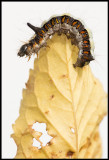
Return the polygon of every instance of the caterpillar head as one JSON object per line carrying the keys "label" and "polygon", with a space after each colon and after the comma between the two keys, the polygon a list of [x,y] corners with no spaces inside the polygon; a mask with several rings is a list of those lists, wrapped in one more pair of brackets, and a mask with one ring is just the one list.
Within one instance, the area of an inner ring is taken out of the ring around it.
{"label": "caterpillar head", "polygon": [[83,54],[81,57],[77,58],[77,60],[75,64],[73,64],[74,68],[79,67],[84,67],[84,66],[89,64],[90,62],[90,61],[94,60],[94,58],[90,53],[89,55]]}
{"label": "caterpillar head", "polygon": [[27,52],[28,47],[28,44],[23,44],[25,45],[22,45],[17,55],[21,57],[26,56],[24,55],[28,55],[28,50]]}

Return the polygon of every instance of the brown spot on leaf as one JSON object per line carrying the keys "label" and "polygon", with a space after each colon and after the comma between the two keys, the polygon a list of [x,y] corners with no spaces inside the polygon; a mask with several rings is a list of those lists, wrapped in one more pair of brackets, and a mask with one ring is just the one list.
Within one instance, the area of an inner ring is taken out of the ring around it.
{"label": "brown spot on leaf", "polygon": [[50,99],[53,99],[54,97],[54,95],[52,95],[51,94]]}
{"label": "brown spot on leaf", "polygon": [[52,142],[49,142],[46,144],[51,145],[52,145]]}
{"label": "brown spot on leaf", "polygon": [[26,83],[25,84],[26,88],[29,89],[30,87],[29,81]]}
{"label": "brown spot on leaf", "polygon": [[96,81],[94,81],[94,84],[96,84]]}
{"label": "brown spot on leaf", "polygon": [[99,136],[99,133],[96,133],[94,136],[94,140],[97,141]]}
{"label": "brown spot on leaf", "polygon": [[74,152],[70,151],[68,151],[66,155],[69,157],[73,157],[71,156],[75,153]]}
{"label": "brown spot on leaf", "polygon": [[89,146],[91,145],[91,141],[90,138],[87,138],[88,147]]}
{"label": "brown spot on leaf", "polygon": [[34,125],[28,125],[28,129],[29,127],[30,132],[34,132],[34,128],[33,130],[32,127]]}
{"label": "brown spot on leaf", "polygon": [[34,87],[32,83],[30,83],[29,79],[27,83],[25,83],[26,89],[34,90],[33,89]]}
{"label": "brown spot on leaf", "polygon": [[50,111],[46,111],[45,114],[48,114],[49,112]]}
{"label": "brown spot on leaf", "polygon": [[26,89],[28,85],[26,84],[28,83],[25,83]]}
{"label": "brown spot on leaf", "polygon": [[53,152],[51,152],[52,159],[53,158],[57,158],[57,154]]}
{"label": "brown spot on leaf", "polygon": [[68,75],[63,74],[61,77],[62,78],[68,78]]}
{"label": "brown spot on leaf", "polygon": [[50,136],[54,138],[58,136],[54,134],[50,134]]}

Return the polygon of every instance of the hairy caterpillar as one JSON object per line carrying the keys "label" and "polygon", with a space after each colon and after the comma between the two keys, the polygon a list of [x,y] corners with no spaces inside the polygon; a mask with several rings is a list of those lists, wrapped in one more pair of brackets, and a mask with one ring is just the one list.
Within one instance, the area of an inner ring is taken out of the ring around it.
{"label": "hairy caterpillar", "polygon": [[51,18],[51,19],[40,28],[34,26],[29,23],[26,24],[31,28],[31,29],[35,31],[35,36],[27,43],[21,46],[20,51],[19,49],[18,55],[21,57],[25,55],[29,56],[29,58],[31,57],[32,53],[36,53],[37,54],[40,49],[41,48],[45,46],[46,46],[46,42],[54,33],[58,33],[58,35],[61,35],[63,33],[69,38],[71,39],[72,44],[74,44],[78,46],[79,50],[79,52],[77,60],[75,64],[72,65],[75,67],[82,67],[88,64],[89,64],[90,61],[94,60],[93,55],[92,57],[91,51],[90,38],[88,33],[84,26],[80,21],[73,18],[67,15],[62,15],[64,16],[59,16]]}

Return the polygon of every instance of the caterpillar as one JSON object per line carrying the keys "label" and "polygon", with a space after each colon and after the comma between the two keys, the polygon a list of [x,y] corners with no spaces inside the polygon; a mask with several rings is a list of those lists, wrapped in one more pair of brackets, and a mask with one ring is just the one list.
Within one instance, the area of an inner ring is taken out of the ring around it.
{"label": "caterpillar", "polygon": [[58,35],[64,34],[69,38],[71,39],[71,43],[77,45],[79,49],[79,52],[77,60],[75,64],[72,65],[75,67],[82,67],[90,63],[90,61],[94,60],[93,55],[92,57],[91,51],[90,38],[88,32],[85,28],[83,24],[78,20],[71,17],[67,15],[62,15],[64,16],[59,16],[51,18],[51,19],[40,28],[36,27],[29,23],[26,24],[35,32],[35,33],[34,37],[27,43],[21,46],[20,51],[19,49],[18,56],[20,56],[21,57],[26,55],[27,56],[31,57],[32,53],[36,53],[37,54],[40,49],[41,48],[47,45],[47,39],[54,35],[52,34],[58,33]]}

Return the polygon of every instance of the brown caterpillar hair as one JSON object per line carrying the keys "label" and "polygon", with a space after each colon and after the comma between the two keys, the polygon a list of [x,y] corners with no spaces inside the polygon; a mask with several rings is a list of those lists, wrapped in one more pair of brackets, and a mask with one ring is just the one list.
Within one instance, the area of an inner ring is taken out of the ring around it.
{"label": "brown caterpillar hair", "polygon": [[33,31],[34,29],[35,34],[34,38],[33,38],[26,44],[22,45],[18,53],[19,56],[21,57],[26,55],[27,56],[31,57],[32,53],[36,53],[37,54],[40,49],[41,48],[45,46],[46,46],[46,42],[54,33],[58,33],[58,35],[61,35],[63,33],[68,37],[66,38],[70,38],[71,40],[75,38],[75,45],[77,45],[79,49],[79,52],[77,60],[75,64],[72,65],[75,67],[82,67],[88,64],[89,64],[90,61],[94,60],[93,55],[92,57],[91,51],[90,40],[89,35],[87,31],[84,27],[84,26],[80,21],[73,18],[67,15],[62,15],[64,16],[59,16],[51,18],[51,19],[40,28],[34,26],[29,23],[26,24],[29,26]]}

